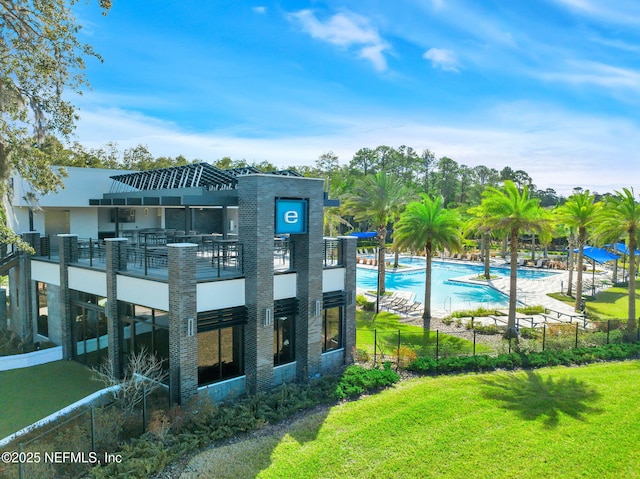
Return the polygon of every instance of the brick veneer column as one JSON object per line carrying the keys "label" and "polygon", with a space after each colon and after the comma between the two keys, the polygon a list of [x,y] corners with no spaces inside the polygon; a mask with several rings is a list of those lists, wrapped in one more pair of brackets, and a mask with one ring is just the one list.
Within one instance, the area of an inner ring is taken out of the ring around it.
{"label": "brick veneer column", "polygon": [[345,364],[351,364],[354,360],[354,352],[356,344],[356,305],[355,301],[356,289],[356,260],[357,238],[352,236],[342,236],[338,237],[339,243],[339,256],[340,264],[344,266],[345,270],[345,291],[347,296],[346,300],[345,315],[343,319],[343,334],[345,350]]}
{"label": "brick veneer column", "polygon": [[183,404],[197,393],[198,380],[197,361],[197,304],[196,261],[197,245],[189,243],[168,244],[169,294],[169,361],[170,389],[171,401]]}
{"label": "brick veneer column", "polygon": [[61,334],[61,344],[63,348],[63,359],[72,359],[73,353],[73,338],[71,310],[71,296],[69,288],[68,273],[68,268],[70,263],[74,263],[78,261],[78,236],[71,234],[62,234],[58,236],[59,245],[60,287]]}
{"label": "brick veneer column", "polygon": [[119,310],[117,298],[117,273],[127,269],[127,252],[126,250],[127,240],[123,238],[113,238],[109,239],[105,239],[106,255],[106,280],[107,302],[105,310],[107,318],[108,348],[109,357],[112,367],[111,373],[115,377],[120,377],[123,365],[120,363],[121,355],[121,350],[119,328]]}
{"label": "brick veneer column", "polygon": [[[323,253],[324,249],[323,226],[324,191],[322,180],[306,179],[295,183],[288,188],[287,193],[308,199],[308,233],[303,235],[291,235],[291,240],[293,244],[293,262],[297,277],[297,296],[299,303],[299,313],[296,322],[296,354],[297,368],[296,375],[301,381],[317,375],[321,372],[322,358],[322,313]],[[321,313],[316,315],[316,309]],[[320,307],[316,308],[318,303]]]}
{"label": "brick veneer column", "polygon": [[[239,178],[238,217],[239,240],[242,244],[245,281],[245,302],[247,309],[247,322],[244,341],[246,386],[248,393],[269,389],[273,384],[273,340],[274,328],[273,323],[274,225],[274,186],[266,175],[247,175]],[[266,310],[271,310],[271,323],[265,324]]]}
{"label": "brick veneer column", "polygon": [[40,237],[40,233],[32,231],[30,232],[25,232],[21,234],[22,239],[32,247],[35,251],[35,256],[39,256],[41,252]]}

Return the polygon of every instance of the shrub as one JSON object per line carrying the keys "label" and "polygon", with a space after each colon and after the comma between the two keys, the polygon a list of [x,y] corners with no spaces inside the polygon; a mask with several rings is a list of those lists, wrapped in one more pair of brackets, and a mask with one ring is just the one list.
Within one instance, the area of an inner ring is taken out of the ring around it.
{"label": "shrub", "polygon": [[355,361],[361,363],[366,363],[370,361],[370,356],[367,350],[361,348],[357,348],[355,352]]}
{"label": "shrub", "polygon": [[344,399],[348,397],[354,397],[369,391],[392,385],[400,379],[399,375],[391,369],[391,364],[387,361],[382,369],[376,368],[368,369],[358,365],[351,365],[344,372],[340,381],[336,387],[335,394],[338,399]]}
{"label": "shrub", "polygon": [[395,353],[398,358],[399,366],[403,367],[409,364],[417,358],[417,352],[413,349],[405,345],[401,345],[397,350],[396,348]]}
{"label": "shrub", "polygon": [[549,350],[526,353],[522,351],[518,352],[501,354],[495,357],[485,356],[434,359],[429,357],[419,357],[409,365],[408,369],[416,372],[428,374],[462,372],[474,370],[479,371],[488,371],[498,369],[534,368],[550,366],[584,364],[604,360],[618,360],[636,358],[640,357],[640,343],[625,344],[611,344],[594,348],[581,348],[561,350]]}
{"label": "shrub", "polygon": [[367,300],[367,298],[363,295],[357,295],[356,298],[356,305],[358,306],[365,311],[374,311],[375,309],[375,302]]}
{"label": "shrub", "polygon": [[490,335],[495,335],[503,333],[503,328],[500,328],[495,325],[484,325],[476,323],[472,325],[469,321],[466,326],[466,329],[470,330],[475,329],[479,334]]}

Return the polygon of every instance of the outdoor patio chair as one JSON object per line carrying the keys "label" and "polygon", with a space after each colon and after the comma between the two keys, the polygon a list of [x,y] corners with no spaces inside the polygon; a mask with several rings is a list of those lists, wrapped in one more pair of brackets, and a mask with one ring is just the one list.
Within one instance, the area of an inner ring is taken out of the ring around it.
{"label": "outdoor patio chair", "polygon": [[405,315],[410,315],[417,312],[422,311],[423,307],[422,303],[418,302],[413,302],[413,303],[404,308],[402,312]]}

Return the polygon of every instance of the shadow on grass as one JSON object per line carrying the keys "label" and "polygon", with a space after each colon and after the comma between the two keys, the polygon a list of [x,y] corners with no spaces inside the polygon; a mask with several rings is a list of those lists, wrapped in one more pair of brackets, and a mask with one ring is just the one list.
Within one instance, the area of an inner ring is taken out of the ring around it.
{"label": "shadow on grass", "polygon": [[523,420],[533,421],[544,417],[544,425],[549,428],[557,427],[562,413],[580,421],[586,421],[587,414],[600,414],[603,410],[592,405],[600,399],[601,395],[597,390],[574,378],[563,377],[556,379],[549,377],[544,377],[534,371],[525,371],[521,373],[497,376],[490,379],[481,379],[483,386],[482,394],[489,399],[499,401],[503,408],[517,412]]}
{"label": "shadow on grass", "polygon": [[313,410],[301,413],[295,417],[274,425],[268,426],[253,432],[239,439],[232,439],[229,443],[217,446],[196,456],[187,465],[180,478],[193,478],[214,477],[218,479],[236,479],[253,478],[271,466],[273,453],[277,448],[289,452],[293,457],[298,451],[299,445],[315,440],[326,418],[332,409],[328,406],[321,406]]}

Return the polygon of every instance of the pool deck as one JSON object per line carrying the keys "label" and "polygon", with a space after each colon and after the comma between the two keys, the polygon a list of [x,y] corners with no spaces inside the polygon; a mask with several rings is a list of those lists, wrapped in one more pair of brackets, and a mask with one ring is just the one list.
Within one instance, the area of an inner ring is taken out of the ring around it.
{"label": "pool deck", "polygon": [[[519,270],[546,271],[555,273],[546,277],[532,279],[518,278],[517,285],[517,295],[518,301],[527,305],[540,305],[553,312],[547,316],[535,315],[533,321],[537,323],[564,323],[571,322],[575,323],[577,314],[571,304],[551,298],[547,294],[567,290],[569,272],[565,270],[551,270],[519,266]],[[510,278],[502,276],[488,280],[478,280],[476,275],[452,278],[452,280],[470,284],[488,286],[497,290],[508,296],[510,287]],[[474,319],[484,324],[499,324],[500,318],[499,314],[495,317],[481,318]],[[462,264],[479,265],[478,261],[453,260],[449,261],[438,258],[439,262],[449,262],[453,264]],[[432,308],[432,315],[437,318],[443,318],[449,315],[450,311]],[[491,260],[491,267],[511,267],[508,263],[501,260]],[[401,268],[401,272],[423,270],[424,267]],[[359,264],[358,267],[376,270],[377,266]],[[521,326],[526,326],[529,321],[523,317]]]}

